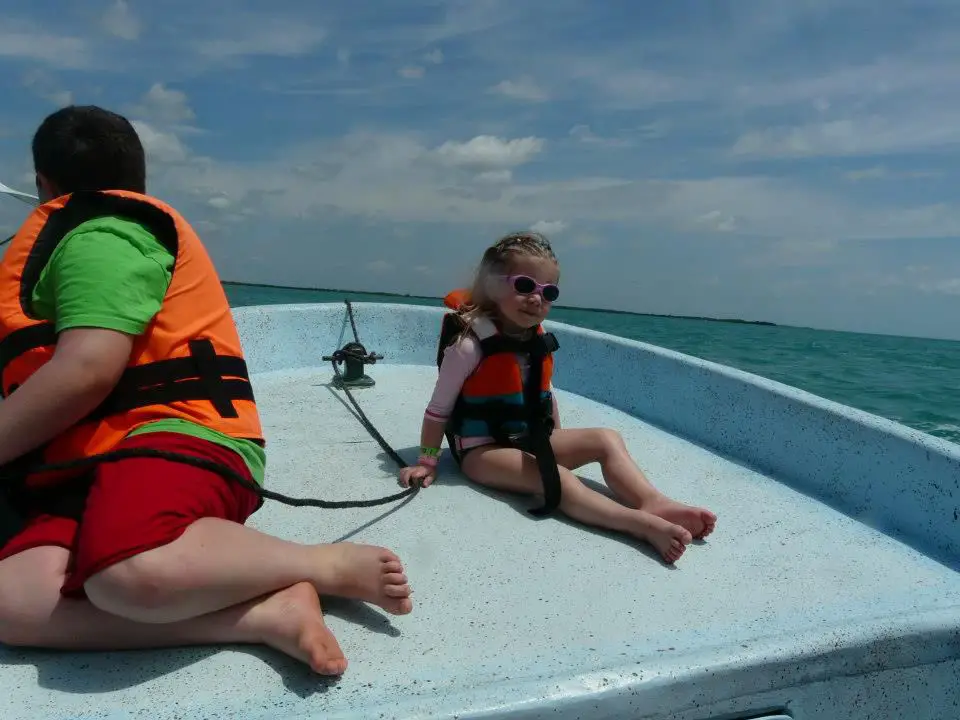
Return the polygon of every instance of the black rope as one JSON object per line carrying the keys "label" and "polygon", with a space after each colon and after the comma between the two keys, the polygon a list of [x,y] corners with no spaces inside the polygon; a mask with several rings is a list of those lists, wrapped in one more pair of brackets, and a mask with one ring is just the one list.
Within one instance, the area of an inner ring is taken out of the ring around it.
{"label": "black rope", "polygon": [[344,298],[345,305],[346,305],[354,339],[355,343],[362,344],[360,340],[352,308],[352,304],[349,299]]}
{"label": "black rope", "polygon": [[[295,507],[317,507],[325,509],[336,509],[372,507],[389,503],[419,492],[420,486],[415,484],[397,493],[377,499],[336,501],[293,497],[269,490],[248,479],[228,466],[209,459],[186,454],[148,448],[130,448],[111,451],[83,458],[31,467],[27,472],[38,473],[82,468],[108,462],[114,462],[137,457],[150,457],[182,463],[209,470],[236,482],[261,497]],[[342,388],[359,414],[361,422],[390,456],[402,468],[408,464],[387,443],[366,416],[345,384],[341,383]],[[344,357],[344,353],[338,350],[331,361],[335,373],[342,381],[342,376],[337,365]],[[355,339],[359,342],[351,304],[345,299]]]}
{"label": "black rope", "polygon": [[[337,365],[336,358],[332,362],[335,373],[341,381],[340,385],[358,413],[360,421],[386,452],[401,468],[407,467],[407,464],[386,441],[369,420],[355,399],[345,383]],[[345,299],[344,301],[346,305],[353,333],[355,344],[362,346],[357,330],[351,302]],[[354,350],[340,351],[333,356],[345,357],[350,354],[360,357],[360,348]],[[412,487],[403,493],[408,495]]]}

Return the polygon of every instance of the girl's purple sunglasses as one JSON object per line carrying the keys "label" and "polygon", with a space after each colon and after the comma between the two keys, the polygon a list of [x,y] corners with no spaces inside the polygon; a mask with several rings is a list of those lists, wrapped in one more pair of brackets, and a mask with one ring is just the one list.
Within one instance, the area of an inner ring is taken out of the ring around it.
{"label": "girl's purple sunglasses", "polygon": [[551,284],[541,284],[529,276],[523,275],[512,275],[510,276],[500,276],[506,281],[511,284],[516,292],[525,295],[531,294],[535,292],[539,292],[542,298],[548,302],[555,302],[559,296],[559,289],[557,285]]}

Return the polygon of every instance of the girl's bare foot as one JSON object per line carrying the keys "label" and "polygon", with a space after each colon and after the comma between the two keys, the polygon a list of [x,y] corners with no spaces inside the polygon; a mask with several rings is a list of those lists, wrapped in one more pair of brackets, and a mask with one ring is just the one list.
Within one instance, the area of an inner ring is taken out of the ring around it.
{"label": "girl's bare foot", "polygon": [[689,506],[665,496],[661,496],[643,504],[642,509],[665,520],[682,526],[688,530],[694,538],[701,539],[709,535],[714,530],[717,518],[715,514],[703,508]]}
{"label": "girl's bare foot", "polygon": [[392,551],[381,547],[345,542],[340,542],[332,544],[317,546],[317,574],[314,584],[319,595],[330,595],[359,600],[375,604],[395,615],[409,614],[412,610],[411,590],[400,559]]}
{"label": "girl's bare foot", "polygon": [[637,526],[635,535],[653,545],[665,561],[672,564],[682,556],[688,544],[692,541],[691,533],[681,525],[675,524],[657,516],[642,510],[637,510]]}
{"label": "girl's bare foot", "polygon": [[336,639],[325,624],[317,592],[310,583],[303,582],[266,597],[261,603],[252,608],[245,619],[255,636],[263,643],[309,665],[317,673],[327,675],[340,675],[344,673],[348,664]]}

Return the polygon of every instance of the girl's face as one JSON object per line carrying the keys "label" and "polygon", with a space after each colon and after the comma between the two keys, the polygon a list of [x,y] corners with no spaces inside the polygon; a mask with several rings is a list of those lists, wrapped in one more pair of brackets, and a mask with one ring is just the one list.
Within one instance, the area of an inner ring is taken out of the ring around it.
{"label": "girl's face", "polygon": [[494,278],[495,296],[502,317],[517,330],[525,330],[536,326],[545,319],[558,295],[559,267],[555,260],[537,256],[520,256],[512,258],[505,274]]}

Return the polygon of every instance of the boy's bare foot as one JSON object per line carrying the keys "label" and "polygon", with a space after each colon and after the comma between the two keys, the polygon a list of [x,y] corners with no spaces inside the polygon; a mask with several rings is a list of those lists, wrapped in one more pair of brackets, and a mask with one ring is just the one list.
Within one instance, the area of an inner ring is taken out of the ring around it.
{"label": "boy's bare foot", "polygon": [[681,557],[692,538],[691,533],[681,525],[675,524],[657,516],[639,509],[637,515],[638,521],[636,535],[652,544],[666,562],[673,563]]}
{"label": "boy's bare foot", "polygon": [[682,526],[688,530],[694,538],[701,539],[707,536],[714,530],[717,518],[715,514],[703,508],[689,506],[665,496],[649,501],[642,506],[643,510],[671,522]]}
{"label": "boy's bare foot", "polygon": [[411,590],[400,559],[391,551],[382,547],[344,542],[317,546],[317,576],[315,582],[317,592],[321,595],[330,595],[359,600],[375,604],[395,615],[409,614],[412,610]]}
{"label": "boy's bare foot", "polygon": [[247,619],[256,636],[263,643],[309,665],[315,672],[325,675],[340,675],[344,673],[348,664],[336,639],[325,624],[317,592],[310,583],[303,582],[269,596],[251,610]]}

